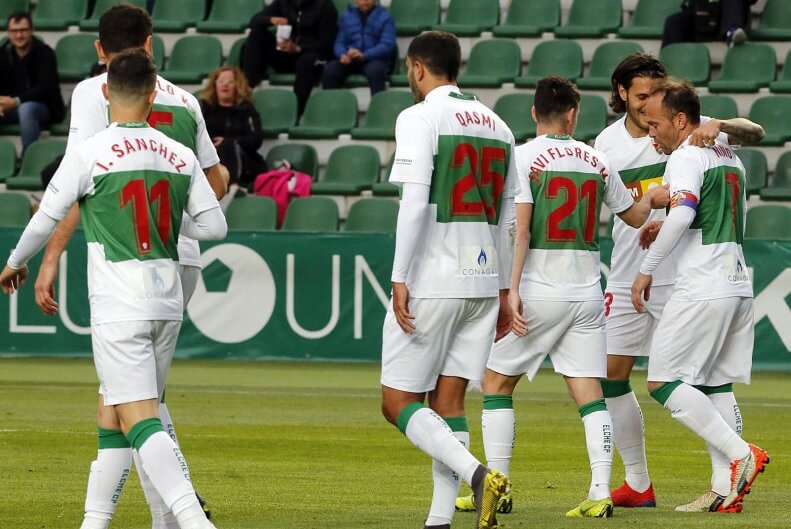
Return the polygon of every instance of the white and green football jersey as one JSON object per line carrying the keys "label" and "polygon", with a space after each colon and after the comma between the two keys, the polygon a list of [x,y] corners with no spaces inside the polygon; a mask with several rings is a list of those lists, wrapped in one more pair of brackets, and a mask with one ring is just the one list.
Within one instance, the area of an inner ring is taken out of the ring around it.
{"label": "white and green football jersey", "polygon": [[194,154],[191,150],[144,123],[132,123],[121,126],[114,124],[83,142],[80,148],[66,153],[59,170],[53,178],[41,202],[40,209],[51,218],[63,218],[74,202],[79,201],[82,221],[88,246],[88,280],[92,324],[141,320],[181,320],[183,311],[181,284],[178,273],[178,236],[184,213],[194,216],[219,206]]}
{"label": "white and green football jersey", "polygon": [[752,283],[748,275],[742,247],[746,215],[745,171],[741,162],[728,145],[719,142],[712,148],[692,147],[685,143],[670,155],[667,164],[665,178],[670,183],[671,207],[689,207],[697,212],[690,227],[683,235],[676,248],[676,268],[674,298],[685,300],[703,300],[730,297],[753,297]]}
{"label": "white and green football jersey", "polygon": [[586,301],[602,299],[598,226],[599,215],[602,202],[617,214],[626,210],[634,204],[632,196],[621,181],[617,171],[613,171],[606,155],[568,136],[542,135],[516,149],[517,169],[523,193],[516,198],[516,202],[534,202],[529,250],[520,285],[521,295],[527,299],[567,301]]}
{"label": "white and green football jersey", "polygon": [[442,86],[431,91],[424,101],[405,110],[399,115],[396,126],[396,152],[389,181],[396,184],[417,183],[429,185],[430,219],[421,234],[407,274],[406,283],[413,298],[462,298],[498,296],[498,272],[509,273],[497,269],[496,234],[504,198],[515,196],[518,184],[513,158],[514,138],[509,128],[496,114],[472,96],[462,94],[456,86]]}
{"label": "white and green football jersey", "polygon": [[[207,168],[219,163],[219,158],[208,134],[200,106],[196,98],[191,94],[158,76],[154,106],[148,120],[149,124],[173,139],[189,147],[196,155],[202,168]],[[76,87],[71,98],[71,117],[67,148],[67,152],[79,148],[83,142],[109,125],[109,115],[108,104],[103,95],[101,87],[107,82],[107,73],[80,82]],[[197,241],[179,236],[179,260],[182,265],[200,266],[200,250]]]}

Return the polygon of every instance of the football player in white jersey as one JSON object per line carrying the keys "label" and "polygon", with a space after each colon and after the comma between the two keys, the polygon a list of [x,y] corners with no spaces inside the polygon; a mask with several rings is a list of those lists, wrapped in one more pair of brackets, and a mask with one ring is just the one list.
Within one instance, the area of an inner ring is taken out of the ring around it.
{"label": "football player in white jersey", "polygon": [[[157,410],[183,316],[183,299],[178,272],[176,239],[180,231],[197,239],[221,239],[227,230],[224,216],[193,152],[145,123],[155,97],[156,70],[151,56],[140,48],[121,53],[110,63],[107,84],[102,88],[109,101],[112,125],[67,153],[47,189],[38,210],[29,223],[0,278],[4,292],[9,293],[20,286],[27,274],[26,262],[43,248],[58,223],[79,201],[88,244],[89,290],[93,355],[108,416],[113,418],[112,431],[104,431],[115,457],[124,458],[129,465],[133,446],[160,497],[174,514],[181,529],[213,529],[196,496],[178,446],[164,430]],[[107,529],[110,519],[104,517],[85,517],[82,529]],[[118,486],[118,480],[105,481],[100,478],[93,481],[94,486]]]}
{"label": "football player in white jersey", "polygon": [[648,391],[678,420],[707,442],[713,468],[731,466],[727,479],[712,479],[712,488],[695,501],[676,510],[702,512],[740,512],[744,495],[749,492],[753,481],[769,461],[765,451],[741,439],[741,415],[732,388],[734,382],[749,383],[754,335],[753,292],[742,249],[746,208],[744,167],[728,145],[718,141],[708,149],[690,145],[689,137],[700,124],[700,103],[694,88],[685,82],[667,79],[655,87],[646,105],[646,119],[651,137],[664,152],[670,154],[664,174],[672,196],[670,211],[658,235],[643,259],[631,290],[631,297],[635,310],[642,312],[651,295],[652,274],[676,247],[675,285],[654,333],[648,367]]}
{"label": "football player in white jersey", "polygon": [[[155,102],[148,118],[149,124],[193,150],[205,171],[217,197],[221,198],[228,186],[220,171],[219,158],[207,132],[199,104],[194,96],[158,76]],[[142,47],[151,53],[152,23],[149,14],[141,8],[127,4],[121,4],[112,7],[99,18],[99,39],[95,44],[100,61],[111,64],[116,54],[127,49]],[[82,144],[89,138],[109,125],[107,103],[102,93],[102,86],[106,81],[106,73],[83,81],[76,86],[72,96],[70,133],[68,139],[67,152],[83,149]],[[57,275],[58,261],[79,221],[79,208],[75,207],[57,228],[46,250],[36,283],[36,301],[45,313],[54,314],[57,310],[53,286]],[[200,273],[200,253],[197,241],[180,235],[178,240],[179,270],[184,297],[185,307],[195,289]],[[153,529],[163,529],[175,526],[175,520],[162,503],[143,471],[139,471],[141,482],[152,511]],[[122,461],[110,458],[101,450],[96,462],[96,474],[109,481],[113,475],[121,479],[127,469],[122,466]],[[108,429],[105,413],[108,409],[99,395],[98,420],[100,446],[107,446]],[[178,445],[170,414],[164,400],[160,405],[160,415],[166,430]],[[106,499],[96,498],[95,505],[110,505],[111,494]],[[93,509],[94,496],[90,493],[85,514]],[[105,490],[89,484],[89,491]]]}
{"label": "football player in white jersey", "polygon": [[513,199],[517,186],[513,154],[514,138],[506,123],[473,96],[463,94],[455,84],[462,58],[457,37],[445,32],[427,32],[413,39],[407,52],[408,79],[417,104],[403,111],[397,119],[395,159],[389,180],[402,187],[392,278],[392,299],[384,321],[381,383],[383,415],[420,449],[433,458],[434,496],[425,527],[450,529],[460,477],[470,484],[479,499],[477,528],[497,527],[496,508],[499,498],[510,491],[507,476],[484,467],[469,451],[469,434],[464,409],[465,390],[469,379],[480,379],[494,337],[497,320],[507,321],[507,273],[510,263],[508,241],[513,222]]}
{"label": "football player in white jersey", "polygon": [[[639,231],[615,217],[612,236],[614,243],[605,296],[605,308],[608,354],[608,378],[601,382],[605,398],[613,420],[613,441],[624,463],[625,482],[612,493],[613,505],[623,507],[654,507],[656,503],[654,491],[649,476],[645,451],[645,437],[641,410],[629,380],[634,365],[638,357],[647,355],[654,329],[672,289],[674,273],[673,259],[669,258],[654,272],[652,294],[642,313],[637,313],[631,305],[630,288],[645,252],[638,245]],[[635,53],[625,58],[615,69],[612,75],[611,109],[624,115],[599,134],[593,147],[604,152],[636,201],[650,188],[662,182],[667,156],[651,140],[645,120],[645,105],[655,81],[666,78],[666,70],[658,59],[649,54]],[[704,142],[711,142],[721,134],[720,140],[743,144],[755,142],[763,138],[763,128],[745,119],[721,120],[702,118],[702,126],[693,132],[690,139],[693,145],[703,146]],[[646,227],[655,231],[665,216],[664,210],[654,210]]]}
{"label": "football player in white jersey", "polygon": [[602,394],[600,379],[606,377],[606,348],[598,239],[598,215],[603,202],[630,226],[639,227],[646,221],[652,208],[663,207],[668,203],[667,190],[661,186],[651,189],[636,203],[604,154],[572,138],[577,121],[580,97],[575,85],[562,77],[551,76],[538,81],[531,115],[537,124],[537,138],[516,149],[516,160],[521,189],[516,198],[517,229],[509,295],[513,318],[513,332],[492,346],[482,384],[484,407],[482,418],[484,444],[488,465],[508,473],[515,439],[515,421],[512,394],[524,374],[532,380],[544,359],[549,356],[556,372],[563,375],[583,421],[592,476],[587,499],[565,514],[571,517],[609,517],[614,512],[609,489],[612,460],[612,424]]}

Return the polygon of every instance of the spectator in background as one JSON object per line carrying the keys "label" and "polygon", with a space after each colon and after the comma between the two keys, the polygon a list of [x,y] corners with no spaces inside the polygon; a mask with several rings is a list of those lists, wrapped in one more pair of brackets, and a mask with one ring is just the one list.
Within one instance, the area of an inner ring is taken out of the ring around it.
{"label": "spectator in background", "polygon": [[[275,0],[260,13],[253,16],[250,22],[250,30],[242,55],[242,67],[250,86],[255,87],[265,76],[269,67],[280,73],[296,73],[294,88],[298,103],[298,114],[302,114],[311,91],[320,78],[320,67],[332,57],[333,44],[337,33],[337,12],[332,0]],[[275,31],[270,30],[274,25]]]}
{"label": "spectator in background", "polygon": [[61,121],[65,114],[65,108],[60,89],[56,58],[53,49],[34,36],[32,22],[29,12],[14,12],[7,19],[8,40],[0,49],[0,124],[18,123],[20,127],[23,150],[38,138],[42,129],[50,124]]}
{"label": "spectator in background", "polygon": [[232,183],[246,185],[251,183],[258,174],[266,171],[266,163],[258,152],[263,140],[260,117],[252,102],[252,91],[242,71],[235,66],[227,65],[215,70],[210,74],[207,85],[200,97],[200,102],[208,132],[220,158],[220,162],[228,169]]}
{"label": "spectator in background", "polygon": [[356,7],[351,5],[340,17],[338,34],[335,41],[334,52],[336,59],[328,63],[325,67],[322,79],[323,89],[341,88],[349,74],[362,73],[368,80],[372,95],[386,89],[385,83],[393,62],[396,49],[396,32],[395,23],[386,8],[376,4],[376,0],[355,0]]}
{"label": "spectator in background", "polygon": [[750,6],[758,0],[683,0],[680,12],[668,16],[665,21],[662,40],[662,47],[671,44],[681,42],[688,42],[721,38],[730,46],[743,44],[747,39],[746,29],[750,27]]}

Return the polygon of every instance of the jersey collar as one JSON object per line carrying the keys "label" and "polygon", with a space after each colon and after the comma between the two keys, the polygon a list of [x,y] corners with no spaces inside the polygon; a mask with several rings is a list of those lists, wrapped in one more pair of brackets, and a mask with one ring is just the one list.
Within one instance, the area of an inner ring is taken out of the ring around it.
{"label": "jersey collar", "polygon": [[149,123],[142,121],[130,121],[132,122],[127,122],[119,124],[117,124],[118,127],[123,128],[145,128],[149,127]]}
{"label": "jersey collar", "polygon": [[463,100],[469,97],[475,98],[472,96],[463,96],[458,86],[450,85],[443,85],[437,87],[432,90],[425,96],[424,100],[429,101],[440,98],[455,94],[457,97],[462,96]]}

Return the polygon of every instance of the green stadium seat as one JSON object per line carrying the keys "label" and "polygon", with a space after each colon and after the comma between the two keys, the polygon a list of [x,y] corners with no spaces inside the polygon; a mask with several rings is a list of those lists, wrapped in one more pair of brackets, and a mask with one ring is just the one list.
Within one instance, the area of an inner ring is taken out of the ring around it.
{"label": "green stadium seat", "polygon": [[58,65],[58,69],[59,77],[61,82],[79,82],[87,77],[93,64],[97,62],[97,56],[94,44],[98,37],[97,35],[86,33],[78,33],[74,34],[68,34],[59,39],[55,47],[55,52]]}
{"label": "green stadium seat", "polygon": [[41,190],[43,186],[41,176],[42,169],[53,161],[57,157],[65,153],[66,144],[66,140],[49,138],[37,140],[28,146],[23,156],[18,174],[8,178],[6,182],[7,189]]}
{"label": "green stadium seat", "polygon": [[668,16],[676,12],[680,11],[680,2],[677,0],[639,0],[628,26],[621,27],[618,31],[618,36],[622,38],[647,39],[658,39],[662,37],[665,19]]}
{"label": "green stadium seat", "polygon": [[731,96],[719,94],[720,95],[703,95],[699,96],[701,107],[701,115],[719,119],[730,119],[738,117],[738,108],[735,100]]}
{"label": "green stadium seat", "polygon": [[[90,17],[79,22],[80,31],[98,31],[100,16],[114,5],[120,3],[119,0],[97,0]],[[124,0],[124,3],[131,4],[144,9],[146,8],[146,0]]]}
{"label": "green stadium seat", "polygon": [[352,139],[381,140],[394,140],[396,119],[401,112],[415,103],[411,92],[396,90],[387,90],[376,94],[371,99],[363,126],[352,129],[351,133]]}
{"label": "green stadium seat", "polygon": [[791,50],[789,50],[786,56],[782,70],[778,77],[778,80],[770,83],[769,87],[771,92],[776,93],[791,93]]}
{"label": "green stadium seat", "polygon": [[55,136],[68,136],[70,128],[71,112],[71,106],[70,101],[66,106],[66,110],[64,118],[58,123],[50,124],[49,129],[50,135]]}
{"label": "green stadium seat", "polygon": [[409,36],[416,35],[430,28],[438,23],[440,18],[440,0],[391,0],[388,9],[395,22],[396,29],[399,36]]}
{"label": "green stadium seat", "polygon": [[345,225],[345,231],[354,232],[395,233],[396,229],[399,206],[398,202],[391,199],[381,198],[364,198],[354,203],[349,209]]}
{"label": "green stadium seat", "polygon": [[580,89],[611,90],[611,75],[616,66],[627,56],[633,53],[639,52],[643,52],[642,46],[637,43],[626,41],[610,41],[599,45],[594,52],[589,69],[588,75],[577,79],[576,84]]}
{"label": "green stadium seat", "polygon": [[446,13],[446,17],[444,23],[433,26],[433,29],[450,32],[460,37],[478,37],[481,32],[490,30],[499,23],[500,9],[498,0],[450,0]]}
{"label": "green stadium seat", "polygon": [[207,35],[188,35],[180,38],[175,42],[165,69],[161,72],[162,76],[174,83],[199,83],[222,64],[222,45],[216,37]]}
{"label": "green stadium seat", "polygon": [[87,0],[37,0],[36,7],[33,11],[33,24],[36,30],[57,31],[65,31],[70,26],[79,24],[80,20],[86,18],[88,5]]}
{"label": "green stadium seat", "polygon": [[12,13],[19,11],[30,12],[30,0],[3,0],[0,4],[0,29],[5,29],[8,17]]}
{"label": "green stadium seat", "polygon": [[555,27],[559,26],[561,20],[560,16],[561,12],[559,0],[512,0],[508,8],[505,21],[500,25],[493,27],[493,36],[514,38],[523,37],[539,37],[542,33],[553,31]]}
{"label": "green stadium seat", "polygon": [[685,79],[696,86],[706,86],[710,77],[710,55],[708,47],[702,43],[676,43],[665,46],[660,52],[660,60],[670,74],[681,79]]}
{"label": "green stadium seat", "polygon": [[522,141],[536,136],[536,125],[531,116],[531,111],[534,101],[534,97],[533,93],[519,92],[501,95],[496,101],[493,109],[495,113],[503,119],[509,127],[517,141]]}
{"label": "green stadium seat", "polygon": [[297,101],[296,96],[292,90],[276,88],[267,88],[269,89],[259,90],[254,93],[254,105],[261,119],[262,129],[265,137],[276,137],[281,133],[288,132],[289,128],[293,127],[297,121]]}
{"label": "green stadium seat", "polygon": [[[786,151],[779,158],[773,175],[769,184],[760,191],[761,198],[767,200],[791,200],[791,151]],[[786,224],[786,231],[791,233],[791,224]]]}
{"label": "green stadium seat", "polygon": [[[204,19],[206,3],[205,0],[168,0],[155,2],[151,15],[153,23],[153,32],[178,33],[185,32],[188,27],[195,26],[197,22]],[[238,1],[231,2],[225,1],[215,3],[231,3],[236,5]]]}
{"label": "green stadium seat", "polygon": [[555,36],[561,38],[598,38],[610,33],[615,33],[620,28],[622,21],[622,0],[574,0],[571,7],[567,24],[555,28]]}
{"label": "green stadium seat", "polygon": [[782,145],[787,141],[791,141],[791,96],[773,95],[758,98],[753,102],[748,116],[751,121],[761,124],[766,132],[766,136],[760,143],[761,146],[772,145]]}
{"label": "green stadium seat", "polygon": [[762,13],[758,27],[750,31],[750,38],[754,40],[765,41],[782,41],[791,40],[791,0],[767,0]]}
{"label": "green stadium seat", "polygon": [[288,207],[282,227],[283,231],[331,233],[338,231],[339,221],[338,207],[335,201],[328,197],[311,196],[292,199]]}
{"label": "green stadium seat", "polygon": [[607,104],[603,98],[594,94],[581,94],[579,117],[577,126],[573,136],[580,141],[587,142],[596,138],[607,125]]}
{"label": "green stadium seat", "polygon": [[352,91],[344,89],[314,91],[309,99],[299,124],[289,129],[289,137],[303,139],[326,139],[337,138],[340,134],[348,133],[356,126],[358,110],[357,99]]}
{"label": "green stadium seat", "polygon": [[758,205],[748,209],[745,230],[745,238],[752,239],[787,240],[791,240],[791,230],[788,229],[791,224],[791,208],[781,205]]}
{"label": "green stadium seat", "polygon": [[753,194],[757,194],[767,183],[768,165],[766,156],[763,152],[757,149],[740,149],[735,151],[745,168],[746,174],[746,191],[748,198]]}
{"label": "green stadium seat", "polygon": [[389,77],[388,81],[391,88],[396,87],[408,87],[409,85],[407,75],[407,68],[405,62],[405,58],[399,58],[394,65],[393,73]]}
{"label": "green stadium seat", "polygon": [[31,217],[31,204],[30,200],[26,194],[9,192],[0,192],[0,227],[25,228]]}
{"label": "green stadium seat", "polygon": [[262,0],[234,0],[233,2],[227,1],[213,1],[209,15],[205,21],[198,21],[196,25],[197,31],[207,33],[242,33],[247,27],[252,16],[261,11],[263,6]]}
{"label": "green stadium seat", "polygon": [[241,37],[233,42],[226,60],[224,63],[240,67],[241,65],[241,57],[242,49],[246,41],[246,37]]}
{"label": "green stadium seat", "polygon": [[240,230],[255,231],[271,231],[276,229],[277,217],[277,209],[276,204],[272,198],[264,196],[247,195],[242,197],[234,198],[229,205],[225,215],[229,230],[236,231]]}
{"label": "green stadium seat", "polygon": [[16,149],[14,144],[11,140],[4,138],[0,138],[0,183],[5,182],[7,178],[13,175],[16,170]]}
{"label": "green stadium seat", "polygon": [[393,153],[384,171],[380,174],[380,178],[372,186],[372,192],[374,196],[399,196],[399,186],[388,182],[394,160],[395,153]]}
{"label": "green stadium seat", "polygon": [[583,74],[583,55],[582,48],[579,43],[573,40],[564,40],[558,39],[545,41],[538,44],[533,51],[524,76],[516,78],[514,82],[516,87],[523,88],[534,88],[540,79],[549,75],[560,75],[573,81]]}
{"label": "green stadium seat", "polygon": [[512,82],[519,75],[521,66],[521,53],[518,44],[512,39],[485,39],[477,42],[472,49],[464,71],[458,78],[458,84],[463,88],[475,87],[482,88],[499,88],[506,82]]}
{"label": "green stadium seat", "polygon": [[158,73],[164,69],[165,55],[165,49],[164,40],[158,35],[152,35],[152,51]]}
{"label": "green stadium seat", "polygon": [[323,177],[311,186],[311,193],[317,195],[358,195],[364,190],[371,189],[372,184],[378,179],[380,172],[380,162],[378,152],[375,148],[367,145],[345,145],[335,148],[330,155]]}
{"label": "green stadium seat", "polygon": [[310,175],[314,181],[318,179],[319,164],[317,151],[312,145],[296,143],[279,144],[271,148],[267,154],[266,159],[268,166],[272,169],[279,167],[281,160],[287,160],[292,169]]}
{"label": "green stadium seat", "polygon": [[777,60],[774,48],[770,45],[761,43],[748,43],[743,45],[729,48],[724,59],[718,80],[711,81],[708,86],[710,92],[715,93],[723,92],[738,93],[756,92],[762,87],[768,86],[770,82],[774,80]]}

